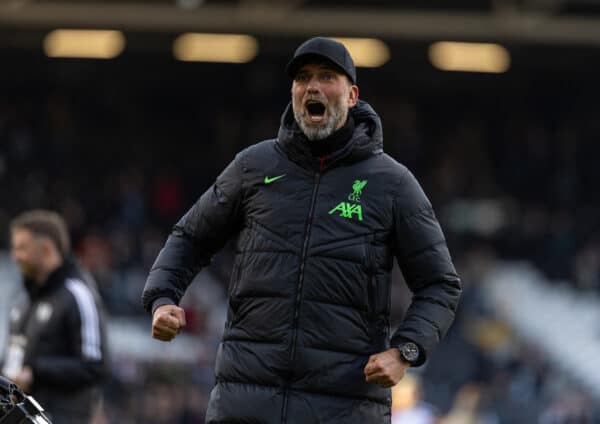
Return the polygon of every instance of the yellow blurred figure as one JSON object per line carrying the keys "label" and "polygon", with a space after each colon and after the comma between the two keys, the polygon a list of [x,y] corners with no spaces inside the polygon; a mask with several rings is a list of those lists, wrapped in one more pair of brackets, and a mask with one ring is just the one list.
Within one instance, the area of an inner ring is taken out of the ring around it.
{"label": "yellow blurred figure", "polygon": [[422,400],[422,395],[421,380],[417,375],[407,373],[401,381],[392,388],[392,424],[433,424],[439,422],[439,416],[435,408]]}

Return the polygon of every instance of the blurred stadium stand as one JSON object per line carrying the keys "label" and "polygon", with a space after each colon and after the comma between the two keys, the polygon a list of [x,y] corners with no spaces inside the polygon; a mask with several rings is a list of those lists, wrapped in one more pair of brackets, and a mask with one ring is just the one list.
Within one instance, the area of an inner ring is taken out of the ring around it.
{"label": "blurred stadium stand", "polygon": [[[512,326],[524,339],[544,349],[548,354],[549,359],[557,368],[561,368],[572,378],[582,382],[596,398],[600,398],[600,300],[598,293],[585,295],[575,289],[566,281],[551,286],[542,274],[528,264],[505,264],[489,274],[484,282],[486,295],[499,316]],[[564,355],[564,349],[569,349],[570,354]],[[513,293],[508,298],[505,293]],[[568,338],[568,348],[564,343]]]}
{"label": "blurred stadium stand", "polygon": [[[343,2],[289,1],[76,1],[0,0],[0,251],[0,310],[2,323],[19,282],[7,256],[7,221],[26,208],[49,207],[62,211],[71,226],[77,255],[95,276],[111,316],[110,339],[114,354],[113,377],[106,391],[105,420],[116,423],[201,423],[212,381],[213,356],[226,314],[226,293],[232,253],[226,248],[198,278],[185,298],[189,327],[186,337],[166,346],[149,338],[149,318],[142,313],[139,298],[146,274],[172,225],[241,148],[275,134],[280,115],[289,97],[289,81],[282,69],[298,43],[311,34],[378,37],[390,47],[391,59],[380,68],[360,68],[358,78],[361,94],[382,115],[386,150],[416,173],[435,206],[466,287],[456,325],[424,369],[415,371],[399,388],[394,417],[399,423],[444,416],[443,423],[600,423],[598,370],[600,267],[599,124],[600,108],[600,1],[518,0],[436,2],[348,1]],[[177,35],[190,31],[249,33],[258,39],[259,53],[253,61],[243,64],[176,62],[170,48]],[[41,47],[48,32],[61,27],[119,29],[128,41],[124,52],[113,60],[49,59]],[[511,55],[510,70],[497,74],[444,72],[432,67],[427,55],[430,43],[445,40],[501,43]],[[395,321],[400,320],[409,295],[397,271],[394,286]],[[0,325],[0,346],[7,330]]]}

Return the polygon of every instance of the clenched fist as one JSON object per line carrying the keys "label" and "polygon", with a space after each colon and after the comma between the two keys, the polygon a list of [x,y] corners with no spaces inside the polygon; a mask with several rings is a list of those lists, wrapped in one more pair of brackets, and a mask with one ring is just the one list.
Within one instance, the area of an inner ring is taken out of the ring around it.
{"label": "clenched fist", "polygon": [[403,362],[400,357],[400,351],[396,348],[392,348],[374,355],[371,355],[367,364],[364,369],[365,378],[366,382],[374,382],[382,387],[387,388],[394,386],[404,377],[405,372],[409,365]]}
{"label": "clenched fist", "polygon": [[162,341],[170,341],[177,336],[181,330],[186,325],[185,314],[183,309],[175,305],[163,305],[156,309],[153,316],[152,329],[152,337]]}

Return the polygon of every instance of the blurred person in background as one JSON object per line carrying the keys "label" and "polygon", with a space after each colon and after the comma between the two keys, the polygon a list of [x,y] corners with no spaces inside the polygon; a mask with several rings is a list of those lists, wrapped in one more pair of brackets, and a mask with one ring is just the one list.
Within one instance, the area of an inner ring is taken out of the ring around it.
{"label": "blurred person in background", "polygon": [[455,397],[453,405],[449,412],[441,420],[440,424],[499,424],[501,420],[492,412],[485,412],[483,398],[485,394],[483,386],[475,383],[467,383],[458,391]]}
{"label": "blurred person in background", "polygon": [[[358,100],[355,65],[345,46],[331,39],[319,37],[303,42],[286,68],[292,81],[292,100],[283,114],[277,139],[261,142],[242,151],[176,225],[153,266],[143,293],[143,305],[153,316],[152,337],[170,342],[185,326],[185,313],[178,305],[193,277],[230,238],[236,238],[236,256],[230,282],[228,317],[215,364],[216,383],[210,395],[206,423],[266,422],[271,423],[390,423],[391,387],[401,380],[408,366],[421,366],[452,324],[462,287],[431,205],[412,173],[384,152],[381,119],[368,103]],[[394,255],[415,297],[400,327],[393,334],[390,329],[390,282]]]}
{"label": "blurred person in background", "polygon": [[93,284],[71,259],[69,235],[65,221],[57,213],[44,210],[32,210],[13,218],[10,228],[12,255],[22,275],[25,288],[29,296],[29,305],[15,305],[10,312],[10,336],[7,354],[1,372],[13,380],[22,388],[33,395],[44,407],[54,424],[68,423],[72,424],[89,423],[101,404],[101,383],[107,371],[105,332],[100,302]]}
{"label": "blurred person in background", "polygon": [[439,412],[431,405],[423,400],[423,393],[421,379],[418,375],[412,374],[406,374],[399,384],[395,385],[392,390],[392,424],[435,424],[439,423]]}

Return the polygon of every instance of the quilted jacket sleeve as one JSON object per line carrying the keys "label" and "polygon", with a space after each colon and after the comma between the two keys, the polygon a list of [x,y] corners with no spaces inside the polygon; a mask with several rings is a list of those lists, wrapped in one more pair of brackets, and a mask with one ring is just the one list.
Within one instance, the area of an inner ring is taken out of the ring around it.
{"label": "quilted jacket sleeve", "polygon": [[142,298],[143,306],[148,312],[152,312],[154,300],[158,300],[163,304],[169,301],[178,304],[190,283],[201,268],[209,264],[213,256],[239,228],[241,219],[240,208],[242,196],[242,170],[240,154],[219,176],[211,187],[205,192],[188,212],[176,224],[152,267],[144,288]]}
{"label": "quilted jacket sleeve", "polygon": [[393,335],[391,343],[394,347],[405,341],[412,341],[419,345],[422,355],[417,365],[421,365],[446,333],[453,321],[461,292],[461,283],[451,259],[443,233],[430,203],[414,176],[408,170],[402,181],[401,193],[396,197],[394,207],[396,256],[400,267],[407,283],[413,294],[413,299],[403,322]]}

